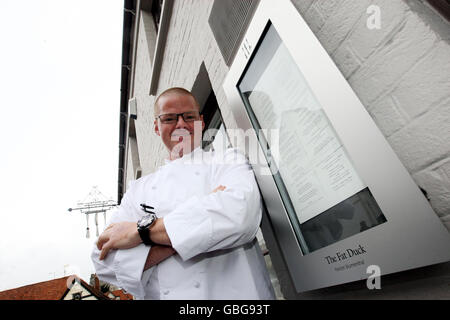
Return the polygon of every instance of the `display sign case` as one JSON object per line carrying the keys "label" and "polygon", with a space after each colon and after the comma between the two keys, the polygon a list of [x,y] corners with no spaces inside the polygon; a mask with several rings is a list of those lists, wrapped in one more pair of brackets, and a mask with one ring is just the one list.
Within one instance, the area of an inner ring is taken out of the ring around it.
{"label": "display sign case", "polygon": [[[382,275],[450,260],[450,235],[393,151],[345,79],[290,1],[263,1],[256,11],[224,84],[227,99],[239,128],[253,132],[259,153],[263,155],[264,161],[256,163],[251,160],[273,228],[297,291],[301,292],[367,278],[369,265],[379,266]],[[268,135],[274,131],[277,141]]]}

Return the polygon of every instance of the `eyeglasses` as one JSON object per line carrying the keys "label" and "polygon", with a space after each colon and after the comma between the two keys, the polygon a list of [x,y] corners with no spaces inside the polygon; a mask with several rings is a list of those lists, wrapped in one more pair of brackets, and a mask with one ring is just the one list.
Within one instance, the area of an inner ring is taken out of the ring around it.
{"label": "eyeglasses", "polygon": [[173,124],[177,123],[178,119],[179,116],[183,116],[182,117],[185,122],[192,122],[199,119],[199,112],[197,111],[187,111],[189,112],[179,113],[173,113],[163,114],[156,117],[156,119],[160,119],[161,123],[166,124]]}

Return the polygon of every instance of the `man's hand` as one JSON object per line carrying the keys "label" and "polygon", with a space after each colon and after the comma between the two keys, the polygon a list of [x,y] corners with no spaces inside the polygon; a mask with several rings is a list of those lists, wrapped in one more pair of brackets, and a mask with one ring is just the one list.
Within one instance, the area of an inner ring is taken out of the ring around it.
{"label": "man's hand", "polygon": [[137,226],[136,222],[122,222],[118,223],[114,223],[108,226],[105,230],[99,237],[97,243],[97,247],[100,251],[101,249],[100,260],[105,259],[108,253],[111,249],[127,249],[135,247],[141,243],[142,241],[137,230]]}

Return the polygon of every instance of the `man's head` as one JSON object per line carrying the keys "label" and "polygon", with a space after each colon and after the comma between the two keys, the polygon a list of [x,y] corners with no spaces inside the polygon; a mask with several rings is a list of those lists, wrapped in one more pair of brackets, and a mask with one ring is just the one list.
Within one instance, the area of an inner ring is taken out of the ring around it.
{"label": "man's head", "polygon": [[205,125],[203,121],[203,116],[199,114],[199,105],[194,96],[186,89],[175,87],[166,90],[159,95],[155,102],[154,108],[155,112],[155,133],[159,135],[173,158],[189,153],[201,144],[201,135]]}

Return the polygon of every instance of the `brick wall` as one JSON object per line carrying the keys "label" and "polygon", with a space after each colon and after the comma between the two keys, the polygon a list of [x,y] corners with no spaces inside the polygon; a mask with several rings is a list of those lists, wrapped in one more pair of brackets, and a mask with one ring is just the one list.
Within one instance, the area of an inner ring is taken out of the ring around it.
{"label": "brick wall", "polygon": [[156,35],[151,15],[145,12],[140,15],[139,26],[137,51],[135,64],[136,64],[134,92],[137,102],[137,120],[135,121],[136,135],[138,143],[139,157],[142,170],[142,175],[146,175],[154,171],[157,167],[163,163],[163,157],[164,147],[160,139],[154,132],[154,127],[153,123],[154,119],[153,110],[154,97],[149,95],[152,63],[154,51],[150,52],[150,48],[154,48],[156,39]]}
{"label": "brick wall", "polygon": [[[328,0],[324,1],[302,0],[291,0],[348,81],[398,156],[418,185],[427,191],[432,207],[450,231],[450,24],[445,22],[422,1],[378,0]],[[227,128],[237,127],[226,100],[222,85],[228,71],[207,22],[213,1],[207,0],[175,0],[158,87],[158,92],[172,86],[192,87],[201,64],[204,62]],[[450,298],[448,290],[450,267],[446,264],[385,277],[382,283],[388,284],[379,292],[371,292],[360,282],[317,291],[305,294],[295,294],[287,272],[272,235],[266,233],[265,237],[285,296],[289,298],[388,298]],[[149,14],[139,17],[139,30],[134,88],[134,95],[137,99],[138,115],[136,127],[140,162],[144,175],[152,172],[161,164],[166,153],[160,140],[153,132],[153,107],[154,97],[148,95],[153,54],[150,50],[154,36],[151,31]],[[373,4],[380,9],[380,29],[369,29],[366,24],[371,15],[366,9]]]}

